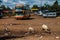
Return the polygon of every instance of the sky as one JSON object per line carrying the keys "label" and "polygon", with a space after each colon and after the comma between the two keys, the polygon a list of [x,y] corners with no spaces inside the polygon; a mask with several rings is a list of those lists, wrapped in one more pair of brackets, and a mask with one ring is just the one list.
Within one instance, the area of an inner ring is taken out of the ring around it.
{"label": "sky", "polygon": [[[11,8],[12,8],[17,4],[25,4],[23,5],[29,4],[32,8],[32,5],[37,4],[35,5],[42,6],[45,4],[54,5],[52,4],[56,1],[54,0],[2,0],[2,4],[3,4],[10,7]],[[60,5],[60,0],[58,0],[58,1]]]}

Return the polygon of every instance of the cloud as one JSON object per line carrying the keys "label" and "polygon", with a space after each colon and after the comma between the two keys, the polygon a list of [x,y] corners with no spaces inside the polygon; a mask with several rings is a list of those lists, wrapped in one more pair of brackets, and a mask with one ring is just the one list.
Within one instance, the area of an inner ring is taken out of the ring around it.
{"label": "cloud", "polygon": [[8,2],[8,0],[3,0],[4,2]]}
{"label": "cloud", "polygon": [[12,2],[12,4],[16,4],[16,2]]}
{"label": "cloud", "polygon": [[[3,3],[8,6],[15,6],[15,4],[30,4],[30,6],[34,5],[35,4],[39,6],[46,4],[44,3],[51,5],[53,4],[55,0],[3,0]],[[59,2],[60,0],[58,1]],[[60,3],[59,3],[59,4],[60,4]]]}
{"label": "cloud", "polygon": [[26,2],[24,1],[19,1],[19,4],[26,4]]}

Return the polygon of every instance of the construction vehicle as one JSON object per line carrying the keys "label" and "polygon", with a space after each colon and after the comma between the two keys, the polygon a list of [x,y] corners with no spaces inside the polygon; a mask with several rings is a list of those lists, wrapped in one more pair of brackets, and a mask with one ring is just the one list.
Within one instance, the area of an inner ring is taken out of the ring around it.
{"label": "construction vehicle", "polygon": [[18,19],[26,19],[30,18],[30,11],[25,8],[25,6],[21,5],[23,6],[20,5],[18,6],[16,6],[15,9],[15,15],[16,13],[15,18]]}
{"label": "construction vehicle", "polygon": [[4,17],[3,16],[3,8],[1,6],[3,5],[0,5],[0,18]]}

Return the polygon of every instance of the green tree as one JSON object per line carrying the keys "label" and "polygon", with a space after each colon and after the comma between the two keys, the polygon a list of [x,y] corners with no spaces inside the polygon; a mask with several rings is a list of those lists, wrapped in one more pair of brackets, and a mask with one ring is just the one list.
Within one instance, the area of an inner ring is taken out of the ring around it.
{"label": "green tree", "polygon": [[32,9],[39,9],[38,5],[33,5]]}
{"label": "green tree", "polygon": [[26,10],[30,10],[30,5],[26,4],[28,5],[25,5]]}
{"label": "green tree", "polygon": [[58,11],[59,7],[58,1],[56,0],[52,6],[52,8],[54,11]]}
{"label": "green tree", "polygon": [[46,8],[43,6],[39,8],[41,9],[39,10],[44,10]]}
{"label": "green tree", "polygon": [[6,10],[7,8],[7,10],[11,10],[10,7],[7,6]]}
{"label": "green tree", "polygon": [[4,9],[2,10],[12,10],[7,6],[6,8],[5,5],[0,6]]}
{"label": "green tree", "polygon": [[60,5],[59,5],[57,0],[56,0],[52,6],[51,6],[47,4],[45,4],[42,8],[42,9],[46,9],[50,11],[60,11]]}
{"label": "green tree", "polygon": [[4,11],[6,9],[5,5],[0,6],[3,8]]}
{"label": "green tree", "polygon": [[51,10],[51,6],[47,4],[43,4],[45,5],[41,7],[41,10],[49,10],[50,11]]}

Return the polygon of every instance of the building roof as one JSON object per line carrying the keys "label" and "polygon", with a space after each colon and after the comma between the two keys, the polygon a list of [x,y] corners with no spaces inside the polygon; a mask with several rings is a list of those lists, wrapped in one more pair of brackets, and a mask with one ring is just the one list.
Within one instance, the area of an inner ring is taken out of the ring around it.
{"label": "building roof", "polygon": [[38,9],[30,9],[33,10],[40,10]]}

